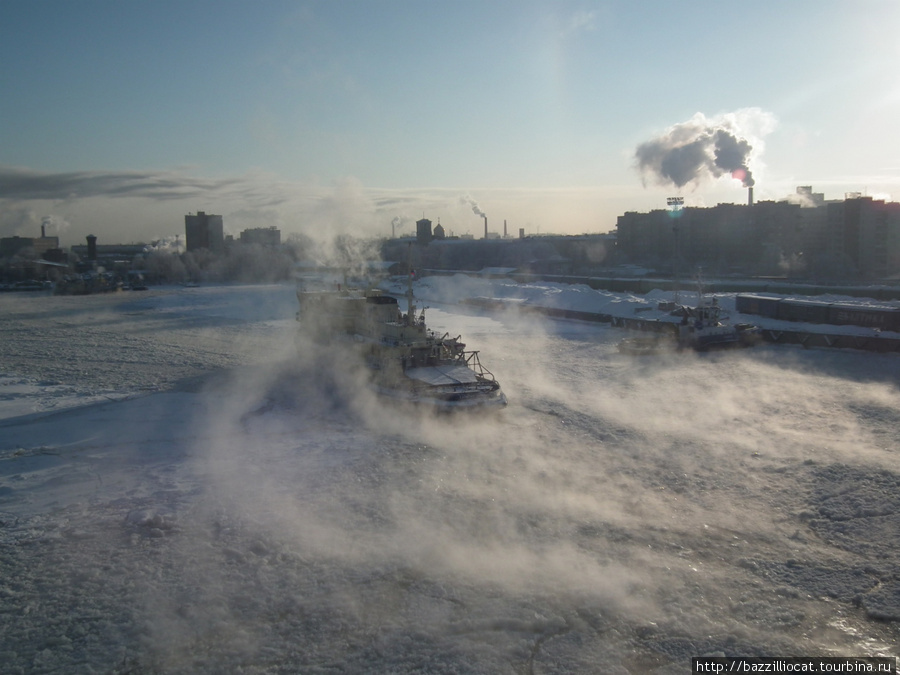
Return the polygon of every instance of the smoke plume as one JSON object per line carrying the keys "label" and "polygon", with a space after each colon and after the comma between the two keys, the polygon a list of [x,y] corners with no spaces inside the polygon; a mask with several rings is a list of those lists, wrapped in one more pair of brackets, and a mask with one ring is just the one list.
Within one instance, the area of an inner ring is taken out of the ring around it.
{"label": "smoke plume", "polygon": [[397,216],[392,219],[391,228],[392,226],[392,236],[404,229],[408,225],[411,223],[411,219],[405,216]]}
{"label": "smoke plume", "polygon": [[62,233],[70,228],[70,223],[65,218],[54,215],[43,216],[41,225],[44,231],[48,233],[55,232],[57,235]]}
{"label": "smoke plume", "polygon": [[477,202],[469,196],[465,196],[460,198],[460,203],[466,205],[470,206],[473,212],[477,215],[482,218],[486,217],[486,215],[480,208]]}
{"label": "smoke plume", "polygon": [[656,183],[681,187],[690,184],[697,185],[708,179],[716,179],[727,174],[741,181],[744,187],[752,187],[755,182],[749,166],[751,158],[761,151],[762,144],[759,138],[774,127],[774,116],[758,109],[748,109],[709,120],[700,112],[689,120],[672,126],[662,135],[639,145],[635,152],[637,167],[645,181],[648,177]]}

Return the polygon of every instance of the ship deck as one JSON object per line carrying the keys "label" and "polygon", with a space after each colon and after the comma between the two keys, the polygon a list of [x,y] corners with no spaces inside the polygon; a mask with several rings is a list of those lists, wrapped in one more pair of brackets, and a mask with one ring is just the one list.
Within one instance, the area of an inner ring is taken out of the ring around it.
{"label": "ship deck", "polygon": [[475,372],[466,366],[462,365],[448,365],[444,366],[428,366],[406,369],[405,376],[432,386],[441,386],[461,384],[474,384],[478,381]]}

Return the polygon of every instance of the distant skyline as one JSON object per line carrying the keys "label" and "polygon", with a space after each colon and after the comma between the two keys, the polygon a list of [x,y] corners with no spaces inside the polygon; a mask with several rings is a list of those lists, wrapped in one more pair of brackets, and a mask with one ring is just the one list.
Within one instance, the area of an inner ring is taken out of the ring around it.
{"label": "distant skyline", "polygon": [[67,247],[94,233],[102,243],[148,241],[184,233],[184,214],[202,211],[223,215],[226,233],[267,226],[317,237],[346,233],[368,236],[414,233],[414,220],[425,216],[454,234],[482,235],[484,212],[491,230],[533,234],[607,232],[623,212],[664,208],[666,196],[681,195],[689,207],[746,202],[746,185],[753,183],[756,200],[781,200],[805,184],[835,200],[852,191],[888,199],[900,197],[900,40],[900,4],[889,0],[813,0],[730,2],[462,0],[300,1],[164,0],[158,1],[4,0],[0,13],[0,236],[39,236],[41,223]]}

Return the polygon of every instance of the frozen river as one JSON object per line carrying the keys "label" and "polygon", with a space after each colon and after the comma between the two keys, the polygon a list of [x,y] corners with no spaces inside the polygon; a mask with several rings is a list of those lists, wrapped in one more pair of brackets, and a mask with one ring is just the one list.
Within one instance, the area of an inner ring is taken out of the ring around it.
{"label": "frozen river", "polygon": [[0,494],[0,662],[9,673],[350,673],[687,673],[692,655],[896,656],[900,635],[900,473],[900,358],[895,355],[771,346],[739,351],[629,359],[614,348],[622,333],[606,326],[475,313],[438,302],[427,312],[431,327],[462,335],[502,383],[511,405],[497,416],[432,418],[382,406],[338,356],[294,347],[293,289],[263,286],[180,289],[92,297],[0,297]]}

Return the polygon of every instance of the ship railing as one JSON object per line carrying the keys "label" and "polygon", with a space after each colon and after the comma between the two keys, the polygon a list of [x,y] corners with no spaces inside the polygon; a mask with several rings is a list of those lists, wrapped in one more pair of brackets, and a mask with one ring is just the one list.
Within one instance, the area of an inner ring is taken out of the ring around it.
{"label": "ship railing", "polygon": [[491,381],[496,381],[494,375],[485,367],[481,363],[478,355],[479,351],[470,351],[468,352],[463,352],[462,356],[465,360],[467,366],[473,370],[476,374],[478,376]]}

